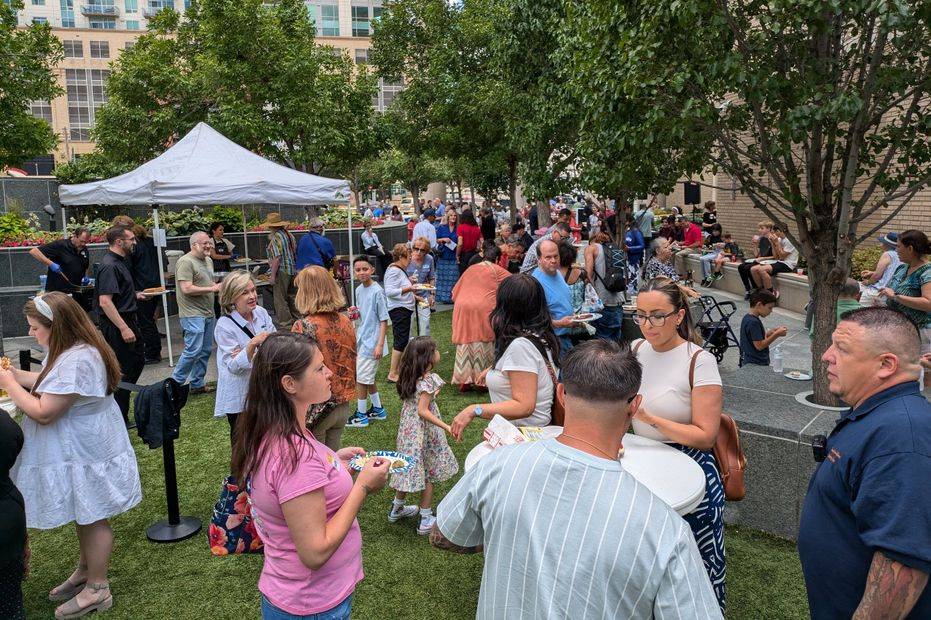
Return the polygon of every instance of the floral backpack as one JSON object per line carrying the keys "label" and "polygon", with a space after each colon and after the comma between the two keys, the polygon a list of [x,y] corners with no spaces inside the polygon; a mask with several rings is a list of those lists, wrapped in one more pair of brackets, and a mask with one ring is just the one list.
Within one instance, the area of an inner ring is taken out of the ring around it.
{"label": "floral backpack", "polygon": [[264,546],[255,526],[247,491],[239,487],[233,476],[228,476],[225,480],[220,496],[214,507],[213,514],[207,535],[211,553],[216,556],[250,553],[263,553]]}

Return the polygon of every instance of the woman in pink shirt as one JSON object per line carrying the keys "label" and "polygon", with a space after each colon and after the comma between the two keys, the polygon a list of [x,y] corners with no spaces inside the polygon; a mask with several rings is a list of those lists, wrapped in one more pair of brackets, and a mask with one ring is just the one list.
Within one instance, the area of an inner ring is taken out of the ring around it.
{"label": "woman in pink shirt", "polygon": [[265,560],[258,586],[262,596],[262,615],[265,620],[305,618],[348,619],[355,585],[363,578],[360,529],[356,516],[367,495],[385,487],[389,465],[388,460],[370,461],[353,481],[348,469],[348,459],[365,451],[351,446],[335,452],[316,440],[304,425],[309,405],[325,402],[330,396],[330,372],[315,340],[305,335],[278,332],[270,335],[256,353],[244,408],[237,425],[238,429],[232,464],[239,480],[247,480],[254,523],[265,546]]}

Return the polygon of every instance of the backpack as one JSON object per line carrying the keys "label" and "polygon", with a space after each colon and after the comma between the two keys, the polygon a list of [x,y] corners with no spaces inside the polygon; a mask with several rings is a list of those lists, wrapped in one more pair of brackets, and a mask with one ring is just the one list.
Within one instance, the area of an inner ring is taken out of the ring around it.
{"label": "backpack", "polygon": [[626,254],[622,249],[612,242],[605,242],[601,244],[601,248],[604,255],[605,273],[603,277],[599,275],[595,269],[595,277],[599,279],[606,290],[611,293],[621,293],[627,290],[628,265]]}

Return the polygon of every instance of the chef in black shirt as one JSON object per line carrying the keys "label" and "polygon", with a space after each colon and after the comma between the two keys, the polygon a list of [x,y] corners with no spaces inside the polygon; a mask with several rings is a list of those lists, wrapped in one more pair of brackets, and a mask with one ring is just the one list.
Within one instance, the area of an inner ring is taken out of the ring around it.
{"label": "chef in black shirt", "polygon": [[89,294],[76,292],[75,287],[81,285],[89,267],[89,255],[86,247],[90,237],[89,231],[85,228],[77,228],[69,238],[61,239],[30,249],[29,254],[41,263],[48,267],[46,286],[46,292],[59,291],[72,294],[73,298],[86,310],[91,310],[91,299]]}
{"label": "chef in black shirt", "polygon": [[[130,267],[136,290],[141,291],[150,288],[161,286],[159,254],[153,239],[142,226],[135,224],[132,229],[136,239],[136,243],[129,260]],[[157,328],[155,316],[160,299],[156,297],[148,297],[144,299],[137,299],[137,321],[141,332],[146,363],[158,363],[161,359],[161,336]]]}
{"label": "chef in black shirt", "polygon": [[[110,249],[100,262],[95,289],[95,296],[101,331],[106,341],[114,351],[121,367],[123,380],[132,383],[137,381],[144,366],[144,353],[142,337],[137,318],[137,300],[145,300],[149,297],[136,291],[128,260],[132,254],[136,241],[132,228],[113,226],[105,234]],[[118,389],[114,395],[125,421],[128,421],[130,392]]]}

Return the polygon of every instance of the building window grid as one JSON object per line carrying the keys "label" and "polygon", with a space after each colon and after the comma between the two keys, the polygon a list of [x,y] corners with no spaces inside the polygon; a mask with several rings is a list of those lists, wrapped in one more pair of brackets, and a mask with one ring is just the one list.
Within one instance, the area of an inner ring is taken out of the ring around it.
{"label": "building window grid", "polygon": [[68,105],[70,139],[78,141],[90,141],[90,130],[94,123],[96,111],[107,101],[106,81],[109,74],[108,70],[65,69],[67,99]]}
{"label": "building window grid", "polygon": [[318,5],[319,7],[319,15],[320,19],[317,23],[317,32],[318,36],[340,36],[339,12],[339,8],[338,4],[322,3]]}
{"label": "building window grid", "polygon": [[60,5],[62,25],[63,28],[74,28],[75,26],[74,4],[73,0],[60,0]]}
{"label": "building window grid", "polygon": [[50,102],[46,100],[38,100],[30,102],[29,106],[31,115],[36,118],[45,119],[50,125],[52,122],[52,112]]}
{"label": "building window grid", "polygon": [[45,0],[31,0],[31,4],[34,6],[45,6]]}
{"label": "building window grid", "polygon": [[125,24],[127,30],[140,30],[140,22],[137,20],[126,20]]}
{"label": "building window grid", "polygon": [[369,36],[370,32],[369,7],[365,6],[351,5],[352,29],[352,37],[365,37]]}
{"label": "building window grid", "polygon": [[124,7],[126,13],[134,13],[138,12],[138,0],[124,0]]}
{"label": "building window grid", "polygon": [[364,48],[362,49],[355,49],[354,54],[354,59],[356,64],[368,64],[368,49]]}
{"label": "building window grid", "polygon": [[45,24],[49,23],[47,17],[37,16],[38,17],[33,17],[31,21],[32,21],[33,24]]}
{"label": "building window grid", "polygon": [[63,40],[64,57],[68,58],[83,58],[83,42],[79,40]]}
{"label": "building window grid", "polygon": [[90,58],[110,58],[109,42],[105,41],[89,41],[90,53]]}
{"label": "building window grid", "polygon": [[91,29],[114,30],[116,29],[116,20],[111,18],[91,17],[89,20],[89,26]]}

